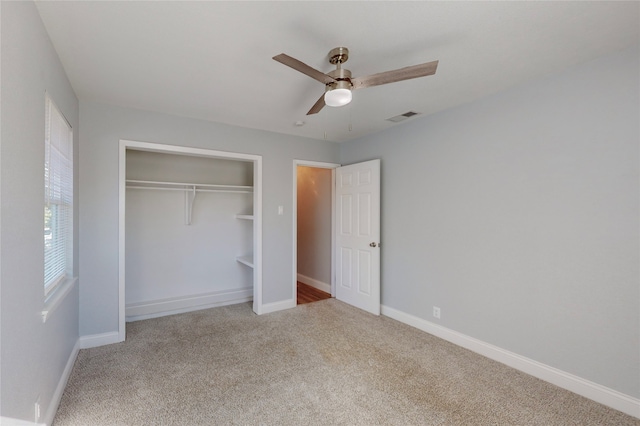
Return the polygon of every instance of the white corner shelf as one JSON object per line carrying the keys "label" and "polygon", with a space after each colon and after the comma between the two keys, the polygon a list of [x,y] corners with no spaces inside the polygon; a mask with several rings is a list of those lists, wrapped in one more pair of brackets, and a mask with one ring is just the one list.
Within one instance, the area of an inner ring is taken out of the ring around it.
{"label": "white corner shelf", "polygon": [[252,215],[247,215],[237,214],[236,217],[237,219],[248,220],[254,220],[254,216]]}
{"label": "white corner shelf", "polygon": [[251,268],[254,268],[253,257],[252,255],[249,255],[245,256],[241,256],[236,258],[237,261]]}

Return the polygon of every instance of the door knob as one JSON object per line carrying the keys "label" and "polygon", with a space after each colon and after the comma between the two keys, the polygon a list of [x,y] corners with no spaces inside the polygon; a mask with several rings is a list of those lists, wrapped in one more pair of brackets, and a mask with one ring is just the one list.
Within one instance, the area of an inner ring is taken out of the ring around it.
{"label": "door knob", "polygon": [[375,247],[378,245],[374,242],[372,242],[368,245],[370,245],[370,247]]}

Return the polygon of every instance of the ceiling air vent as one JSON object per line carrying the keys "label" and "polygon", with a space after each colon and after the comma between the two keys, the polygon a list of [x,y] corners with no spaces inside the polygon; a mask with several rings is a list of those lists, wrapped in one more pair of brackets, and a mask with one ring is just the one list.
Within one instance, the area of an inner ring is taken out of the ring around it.
{"label": "ceiling air vent", "polygon": [[392,117],[387,119],[387,121],[398,122],[400,122],[416,115],[419,115],[420,113],[412,111],[410,111],[400,115]]}

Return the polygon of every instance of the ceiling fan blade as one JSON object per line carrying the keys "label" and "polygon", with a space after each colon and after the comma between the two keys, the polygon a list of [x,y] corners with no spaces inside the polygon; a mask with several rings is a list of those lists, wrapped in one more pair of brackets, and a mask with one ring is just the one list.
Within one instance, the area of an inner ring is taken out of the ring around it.
{"label": "ceiling fan blade", "polygon": [[430,62],[407,67],[391,71],[384,72],[363,77],[358,77],[351,80],[354,89],[364,88],[391,83],[415,78],[427,76],[435,74],[438,64],[438,60]]}
{"label": "ceiling fan blade", "polygon": [[335,81],[333,78],[317,70],[298,60],[283,53],[271,58],[304,74],[305,74],[318,81],[325,84],[331,83]]}
{"label": "ceiling fan blade", "polygon": [[325,106],[324,93],[321,96],[308,112],[307,115],[315,114],[317,113]]}

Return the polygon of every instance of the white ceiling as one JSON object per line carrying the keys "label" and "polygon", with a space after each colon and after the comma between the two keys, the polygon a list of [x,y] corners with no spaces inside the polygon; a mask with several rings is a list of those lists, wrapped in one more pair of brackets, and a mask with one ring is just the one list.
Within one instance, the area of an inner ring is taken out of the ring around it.
{"label": "white ceiling", "polygon": [[[486,96],[525,81],[552,73],[639,42],[640,3],[636,2],[284,2],[156,2],[37,2],[37,6],[78,98],[282,133],[341,142],[398,125],[384,120],[411,110],[430,114]],[[440,60],[436,75],[355,91],[353,103],[341,108],[325,107],[318,115],[304,115],[324,91],[322,84],[271,59],[275,54],[286,53],[325,73],[335,68],[327,62],[327,52],[336,46],[348,46],[351,55],[345,66],[357,77],[435,60]],[[307,122],[302,128],[294,125],[298,119]]]}

